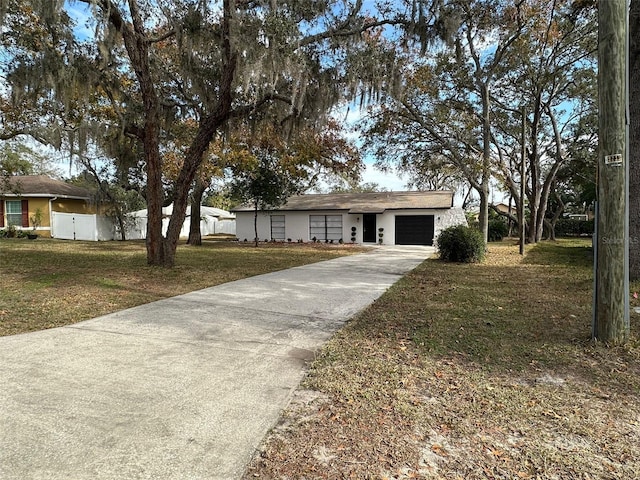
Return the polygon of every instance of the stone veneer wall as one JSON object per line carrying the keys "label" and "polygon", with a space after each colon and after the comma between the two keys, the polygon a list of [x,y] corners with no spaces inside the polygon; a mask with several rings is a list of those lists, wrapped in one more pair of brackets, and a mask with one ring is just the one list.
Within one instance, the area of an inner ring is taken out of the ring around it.
{"label": "stone veneer wall", "polygon": [[452,226],[463,224],[462,225],[468,226],[468,224],[464,210],[460,207],[454,207],[447,210],[436,216],[440,217],[436,223],[434,235],[434,245],[437,246],[437,239],[441,231]]}

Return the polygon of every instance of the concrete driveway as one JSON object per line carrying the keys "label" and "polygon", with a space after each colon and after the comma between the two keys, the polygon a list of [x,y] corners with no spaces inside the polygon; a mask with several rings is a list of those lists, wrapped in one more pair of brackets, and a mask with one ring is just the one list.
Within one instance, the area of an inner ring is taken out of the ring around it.
{"label": "concrete driveway", "polygon": [[305,373],[305,366],[320,346],[353,315],[367,306],[402,276],[433,253],[430,247],[381,247],[369,252],[237,281],[114,313],[70,326],[32,333],[0,338],[0,479],[238,479],[264,436],[275,423]]}

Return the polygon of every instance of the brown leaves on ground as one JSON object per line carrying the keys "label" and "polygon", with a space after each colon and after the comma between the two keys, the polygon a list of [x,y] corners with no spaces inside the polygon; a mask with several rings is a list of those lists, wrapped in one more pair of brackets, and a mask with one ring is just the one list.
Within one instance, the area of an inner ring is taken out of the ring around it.
{"label": "brown leaves on ground", "polygon": [[635,322],[632,341],[625,347],[607,349],[589,342],[591,289],[588,249],[584,244],[567,242],[528,248],[531,252],[523,261],[512,244],[491,245],[488,261],[481,265],[453,265],[431,260],[424,263],[338,333],[320,353],[305,382],[302,401],[296,398],[245,474],[245,478],[280,479],[620,479],[635,478],[640,465],[637,449],[640,439],[640,359]]}

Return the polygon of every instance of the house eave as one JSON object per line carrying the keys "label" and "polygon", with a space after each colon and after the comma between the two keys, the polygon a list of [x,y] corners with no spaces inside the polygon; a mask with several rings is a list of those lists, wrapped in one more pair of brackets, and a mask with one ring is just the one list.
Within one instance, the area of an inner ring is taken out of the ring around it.
{"label": "house eave", "polygon": [[385,208],[363,207],[354,207],[350,209],[349,209],[348,213],[351,214],[382,214],[384,213],[386,209]]}
{"label": "house eave", "polygon": [[25,194],[5,193],[1,193],[0,197],[26,198],[50,198],[63,199],[86,200],[90,200],[90,197],[78,196],[67,195],[53,194]]}

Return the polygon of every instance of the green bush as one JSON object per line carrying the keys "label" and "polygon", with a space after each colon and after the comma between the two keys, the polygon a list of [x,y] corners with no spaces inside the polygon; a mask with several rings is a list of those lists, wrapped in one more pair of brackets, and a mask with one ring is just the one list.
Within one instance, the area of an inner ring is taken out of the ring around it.
{"label": "green bush", "polygon": [[0,238],[26,238],[31,231],[19,230],[13,225],[10,225],[5,228],[0,230]]}
{"label": "green bush", "polygon": [[501,241],[508,233],[508,227],[505,221],[497,218],[489,220],[488,225],[488,241],[492,242],[497,241]]}
{"label": "green bush", "polygon": [[485,251],[485,246],[482,233],[478,230],[462,225],[458,225],[446,229],[441,232],[437,241],[440,257],[443,261],[466,263],[480,262],[484,259]]}
{"label": "green bush", "polygon": [[19,231],[17,230],[15,226],[10,224],[4,229],[0,230],[0,238],[12,238],[16,237]]}
{"label": "green bush", "polygon": [[555,226],[555,233],[557,237],[591,236],[594,232],[594,220],[559,219]]}

